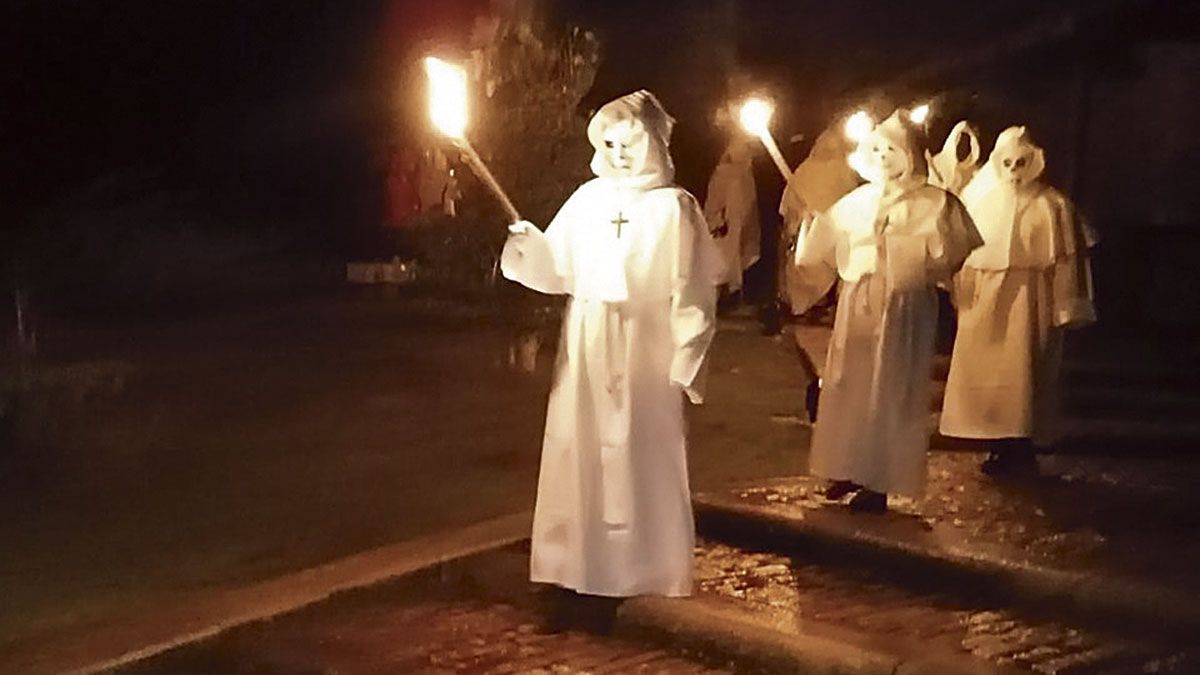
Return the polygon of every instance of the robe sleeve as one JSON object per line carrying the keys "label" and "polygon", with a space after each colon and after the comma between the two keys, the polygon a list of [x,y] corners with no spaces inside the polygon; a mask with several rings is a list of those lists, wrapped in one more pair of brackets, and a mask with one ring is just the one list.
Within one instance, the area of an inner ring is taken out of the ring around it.
{"label": "robe sleeve", "polygon": [[944,192],[945,203],[937,219],[936,234],[928,243],[928,262],[931,280],[940,285],[949,287],[954,276],[961,268],[972,251],[982,246],[984,242],[973,221],[961,201],[951,193]]}
{"label": "robe sleeve", "polygon": [[715,333],[716,323],[716,287],[724,273],[720,253],[708,232],[704,216],[693,197],[680,190],[678,197],[676,236],[673,265],[670,326],[674,351],[669,374],[671,382],[682,389],[693,404],[703,403],[707,371],[707,352]]}
{"label": "robe sleeve", "polygon": [[792,312],[803,313],[821,300],[837,280],[838,273],[836,255],[838,234],[833,214],[820,213],[803,221],[798,232],[793,260],[795,269],[793,274],[788,275],[790,304]]}
{"label": "robe sleeve", "polygon": [[1057,253],[1052,269],[1053,319],[1056,327],[1075,328],[1086,326],[1096,321],[1089,249],[1096,239],[1069,203],[1063,199],[1056,204],[1057,213],[1054,218]]}
{"label": "robe sleeve", "polygon": [[504,277],[537,291],[548,294],[558,294],[571,293],[573,288],[573,272],[569,254],[568,237],[572,222],[576,218],[581,194],[577,191],[561,208],[544,233],[535,227],[530,227],[526,234],[510,235],[504,246],[501,256],[501,271]]}

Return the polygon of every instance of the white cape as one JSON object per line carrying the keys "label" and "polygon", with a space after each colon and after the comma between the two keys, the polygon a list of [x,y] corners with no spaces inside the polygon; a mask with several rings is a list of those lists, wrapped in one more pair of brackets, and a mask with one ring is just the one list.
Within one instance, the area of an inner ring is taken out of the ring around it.
{"label": "white cape", "polygon": [[1084,326],[1096,321],[1088,251],[1093,241],[1068,199],[1054,188],[1038,183],[1016,188],[980,175],[963,196],[987,243],[968,258],[952,289],[958,316],[958,325],[939,429],[946,436],[977,439],[1030,438],[1042,445],[1052,444],[1060,434],[1058,385],[1064,329]]}

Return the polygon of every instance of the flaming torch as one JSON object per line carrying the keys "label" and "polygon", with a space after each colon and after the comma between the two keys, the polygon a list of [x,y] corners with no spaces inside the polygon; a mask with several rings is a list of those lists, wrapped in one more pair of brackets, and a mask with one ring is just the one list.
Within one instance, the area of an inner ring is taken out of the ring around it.
{"label": "flaming torch", "polygon": [[424,62],[429,84],[430,115],[434,126],[452,142],[465,156],[472,170],[498,200],[512,222],[523,220],[512,202],[466,137],[468,118],[468,102],[467,76],[464,69],[433,57],[427,57]]}
{"label": "flaming torch", "polygon": [[779,170],[785,181],[789,180],[792,172],[782,155],[769,129],[770,120],[773,114],[773,105],[765,99],[755,97],[747,100],[741,107],[739,116],[741,124],[746,131],[758,137],[761,141]]}

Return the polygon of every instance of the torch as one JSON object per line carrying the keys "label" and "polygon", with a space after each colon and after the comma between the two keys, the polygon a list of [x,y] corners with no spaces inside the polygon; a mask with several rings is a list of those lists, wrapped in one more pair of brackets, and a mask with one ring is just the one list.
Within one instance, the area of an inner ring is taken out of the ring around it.
{"label": "torch", "polygon": [[466,73],[461,67],[450,64],[434,57],[427,57],[424,62],[429,84],[430,115],[434,126],[452,142],[465,156],[470,167],[477,176],[490,190],[500,203],[509,218],[515,223],[523,219],[510,199],[466,137],[466,130],[468,118],[467,107],[468,94]]}
{"label": "torch", "polygon": [[741,124],[746,131],[758,137],[761,141],[779,170],[785,181],[789,180],[792,172],[780,151],[769,129],[769,123],[773,113],[773,108],[770,102],[761,98],[754,97],[747,100],[741,107],[739,116]]}

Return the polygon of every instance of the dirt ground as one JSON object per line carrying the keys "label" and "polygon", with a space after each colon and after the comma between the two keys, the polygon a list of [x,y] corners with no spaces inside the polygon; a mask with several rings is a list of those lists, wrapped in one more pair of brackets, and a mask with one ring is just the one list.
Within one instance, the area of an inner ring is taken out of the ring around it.
{"label": "dirt ground", "polygon": [[[54,409],[28,441],[0,456],[0,542],[0,636],[0,650],[171,602],[187,592],[255,581],[373,548],[531,507],[554,344],[545,346],[531,375],[508,367],[509,345],[523,329],[492,302],[468,306],[420,298],[354,293],[183,320],[116,327],[62,329],[42,333],[41,356],[51,363],[114,362],[129,373],[115,394],[92,395]],[[750,320],[726,320],[714,346],[708,405],[691,411],[693,487],[706,490],[734,480],[799,473],[806,462],[807,428],[799,424],[804,379],[787,339],[763,337]]]}

